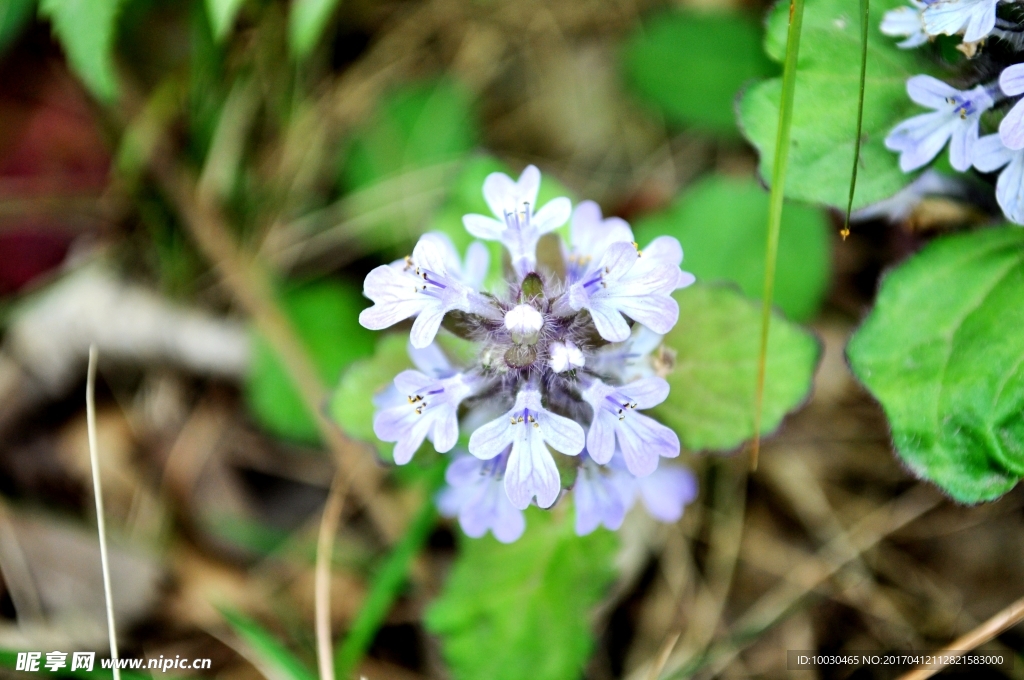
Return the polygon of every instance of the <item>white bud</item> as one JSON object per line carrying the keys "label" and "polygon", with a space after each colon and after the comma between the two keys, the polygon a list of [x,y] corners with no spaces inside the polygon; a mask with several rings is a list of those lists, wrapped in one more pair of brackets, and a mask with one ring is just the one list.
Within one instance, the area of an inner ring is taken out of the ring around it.
{"label": "white bud", "polygon": [[504,319],[505,326],[509,331],[514,342],[518,344],[535,344],[539,336],[539,332],[543,326],[544,321],[540,312],[530,305],[520,304],[506,312]]}
{"label": "white bud", "polygon": [[573,369],[585,366],[585,358],[581,350],[571,341],[553,343],[550,347],[550,356],[549,363],[553,371],[560,373]]}

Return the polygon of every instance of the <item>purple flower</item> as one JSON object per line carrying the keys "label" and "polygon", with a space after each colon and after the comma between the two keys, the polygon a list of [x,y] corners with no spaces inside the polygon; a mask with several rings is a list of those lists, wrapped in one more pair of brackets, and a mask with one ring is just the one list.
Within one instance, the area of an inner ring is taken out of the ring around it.
{"label": "purple flower", "polygon": [[907,173],[928,164],[950,141],[950,164],[958,171],[966,171],[972,165],[972,149],[979,136],[979,120],[982,113],[993,106],[995,102],[989,88],[978,86],[968,91],[960,91],[935,78],[925,75],[917,75],[907,81],[907,93],[913,101],[935,111],[916,116],[901,123],[889,133],[884,142],[888,149],[900,152],[900,168]]}
{"label": "purple flower", "polygon": [[654,354],[662,344],[663,335],[656,333],[638,323],[633,329],[630,338],[623,342],[606,345],[596,351],[591,363],[595,374],[614,377],[618,382],[628,383],[641,378],[648,378],[656,375],[659,368],[658,363],[665,359]]}
{"label": "purple flower", "polygon": [[448,486],[438,495],[438,506],[442,515],[449,517],[458,517],[460,525],[467,536],[477,539],[490,530],[499,542],[508,543],[516,541],[526,528],[523,512],[512,505],[503,487],[504,470],[508,459],[507,453],[485,461],[469,456],[456,457],[448,466],[445,477]]}
{"label": "purple flower", "polygon": [[649,475],[636,478],[628,471],[622,453],[618,450],[607,466],[597,464],[585,451],[573,491],[576,509],[575,531],[579,535],[587,535],[601,525],[616,531],[621,525],[627,512],[631,509],[639,496],[649,514],[657,520],[670,523],[677,521],[682,515],[686,506],[696,498],[697,488],[696,478],[689,470],[676,466],[660,466]]}
{"label": "purple flower", "polygon": [[575,532],[581,536],[593,532],[597,527],[602,525],[613,531],[620,527],[631,502],[633,478],[627,471],[599,465],[588,455],[584,453],[573,490],[576,517]]}
{"label": "purple flower", "polygon": [[[1005,146],[1012,150],[1024,148],[1024,99],[1021,99],[1013,106],[1000,123],[999,128],[999,136]],[[1015,64],[1003,70],[999,78],[999,87],[1006,96],[1013,96],[1024,94],[1024,64]]]}
{"label": "purple flower", "polygon": [[472,393],[474,383],[461,373],[439,380],[415,370],[406,370],[395,377],[394,384],[400,394],[406,394],[406,401],[380,411],[375,415],[373,426],[376,436],[383,441],[395,442],[394,461],[400,465],[407,464],[426,437],[432,441],[437,451],[443,453],[452,449],[458,438],[457,410],[462,400]]}
{"label": "purple flower", "polygon": [[486,272],[489,256],[483,244],[475,243],[470,246],[465,266],[460,265],[457,254],[449,238],[443,234],[431,232],[422,236],[410,256],[389,265],[382,265],[371,271],[364,283],[364,295],[373,301],[375,305],[360,312],[359,323],[368,329],[380,330],[411,317],[416,317],[410,337],[412,345],[417,348],[424,348],[432,342],[446,313],[455,310],[475,313],[494,318],[496,312],[486,299],[474,290]]}
{"label": "purple flower", "polygon": [[674,326],[678,318],[678,303],[670,296],[680,282],[678,268],[663,260],[640,264],[641,254],[634,244],[618,242],[610,245],[596,267],[583,279],[571,284],[568,290],[555,304],[554,313],[565,316],[584,309],[590,313],[597,331],[606,341],[619,342],[626,340],[631,333],[626,316],[659,333],[665,333]]}
{"label": "purple flower", "polygon": [[484,180],[483,195],[495,218],[474,214],[463,216],[463,224],[469,233],[480,239],[500,241],[510,253],[513,266],[521,278],[536,268],[536,246],[541,236],[564,224],[570,218],[571,206],[569,199],[562,197],[554,199],[535,212],[540,182],[540,171],[531,164],[523,172],[516,182],[503,173],[492,173]]}
{"label": "purple flower", "polygon": [[963,42],[968,43],[979,42],[992,32],[996,22],[996,10],[997,0],[939,0],[930,4],[923,10],[922,15],[925,31],[930,35],[952,35],[963,31]]}
{"label": "purple flower", "polygon": [[[649,514],[657,520],[669,523],[676,522],[682,517],[685,507],[695,499],[697,494],[697,481],[692,472],[686,468],[665,465],[659,467],[648,476],[635,479],[632,489],[640,498]],[[635,495],[630,498],[629,506],[632,504]]]}
{"label": "purple flower", "polygon": [[598,262],[613,243],[631,243],[635,240],[630,225],[620,218],[614,217],[604,219],[599,205],[592,201],[584,201],[578,205],[573,212],[570,224],[570,250],[565,254],[567,282],[573,283],[587,277],[595,268]]}
{"label": "purple flower", "polygon": [[[380,439],[395,442],[395,462],[405,464],[428,438],[441,453],[453,449],[461,433],[469,435],[470,458],[456,459],[448,469],[448,486],[437,500],[443,512],[457,517],[468,536],[480,536],[490,530],[502,541],[514,541],[524,529],[522,510],[533,502],[547,509],[562,495],[562,474],[552,452],[574,456],[589,448],[577,469],[575,488],[578,530],[587,532],[600,525],[617,527],[629,506],[649,488],[654,509],[664,516],[681,511],[679,484],[659,484],[658,460],[679,455],[679,437],[640,411],[664,401],[669,386],[660,376],[671,370],[672,350],[660,348],[662,337],[676,322],[679,309],[671,293],[694,282],[694,276],[679,269],[684,254],[676,238],[659,237],[641,251],[628,224],[619,218],[604,218],[596,203],[584,202],[573,213],[567,199],[557,199],[534,212],[541,175],[532,165],[516,181],[498,172],[486,179],[483,193],[496,218],[467,214],[463,224],[477,237],[501,241],[508,250],[517,274],[498,290],[478,291],[488,263],[482,244],[474,243],[463,265],[450,241],[439,234],[424,235],[409,258],[371,271],[364,290],[375,304],[359,316],[365,327],[382,328],[413,317],[409,354],[417,368],[400,373],[390,388],[375,396],[374,431]],[[570,218],[569,245],[562,245],[563,265],[535,272],[537,240]],[[432,342],[438,333],[452,333],[470,344],[457,366]],[[622,451],[613,465],[604,466],[618,449]],[[636,475],[657,475],[641,483]]]}
{"label": "purple flower", "polygon": [[587,448],[593,460],[603,464],[611,460],[616,444],[621,448],[627,468],[635,476],[644,476],[652,473],[657,467],[659,457],[678,457],[680,449],[679,437],[670,429],[638,411],[654,407],[666,400],[670,387],[663,378],[653,377],[635,381],[618,387],[608,385],[600,380],[593,380],[583,391],[582,397],[593,408],[593,419],[587,435]]}
{"label": "purple flower", "polygon": [[903,6],[886,12],[879,30],[885,35],[893,37],[905,37],[906,39],[896,44],[899,48],[906,49],[917,47],[927,42],[930,37],[925,30],[922,10],[927,7],[927,3],[910,0],[910,6]]}
{"label": "purple flower", "polygon": [[511,444],[511,452],[505,474],[505,489],[514,507],[525,509],[536,495],[538,507],[549,508],[558,497],[560,486],[559,475],[548,446],[568,455],[576,455],[583,449],[585,441],[584,433],[580,425],[567,418],[551,412],[541,405],[541,392],[531,386],[519,390],[514,407],[504,415],[489,422],[472,433],[469,443],[470,453],[484,461],[502,454]]}
{"label": "purple flower", "polygon": [[1024,224],[1024,148],[1015,150],[1007,148],[1003,143],[1000,135],[992,134],[980,139],[976,148],[974,163],[976,168],[983,172],[993,172],[1006,165],[996,181],[996,197],[999,205],[1008,219],[1017,224]]}

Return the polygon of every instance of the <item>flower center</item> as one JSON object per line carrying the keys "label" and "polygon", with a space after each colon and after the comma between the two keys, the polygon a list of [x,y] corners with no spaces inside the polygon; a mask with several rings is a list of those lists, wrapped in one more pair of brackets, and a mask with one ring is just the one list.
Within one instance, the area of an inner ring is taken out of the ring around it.
{"label": "flower center", "polygon": [[543,316],[533,306],[526,304],[520,304],[507,311],[504,318],[504,325],[509,332],[513,341],[517,344],[534,345],[538,340],[540,331],[544,324]]}

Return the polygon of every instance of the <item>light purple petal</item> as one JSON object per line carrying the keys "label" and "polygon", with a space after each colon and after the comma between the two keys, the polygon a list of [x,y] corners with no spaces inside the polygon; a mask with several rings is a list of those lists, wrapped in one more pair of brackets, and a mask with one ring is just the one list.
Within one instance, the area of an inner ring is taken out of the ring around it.
{"label": "light purple petal", "polygon": [[931,109],[940,109],[948,107],[947,99],[960,95],[959,91],[941,80],[927,75],[917,75],[908,79],[906,87],[909,98],[916,103]]}
{"label": "light purple petal", "polygon": [[512,505],[503,489],[500,489],[500,498],[497,504],[496,512],[491,529],[493,534],[498,541],[506,544],[515,542],[521,537],[525,529],[525,518],[523,512]]}
{"label": "light purple petal", "polygon": [[589,461],[580,468],[573,491],[576,515],[575,530],[578,535],[586,535],[594,531],[598,526],[603,525],[611,530],[617,530],[623,522],[627,508],[617,486],[612,478],[613,471],[601,468]]}
{"label": "light purple petal", "polygon": [[694,500],[697,494],[697,482],[695,476],[687,469],[675,466],[662,466],[650,475],[637,480],[642,502],[651,516],[663,522],[675,522],[682,516],[685,506]]}
{"label": "light purple petal", "polygon": [[610,342],[621,342],[627,340],[630,334],[630,327],[615,305],[605,300],[595,300],[588,307],[596,328],[601,337]]}
{"label": "light purple petal", "polygon": [[596,408],[587,436],[587,449],[589,454],[594,461],[600,464],[607,464],[611,459],[615,451],[615,436],[614,429],[615,421],[614,416],[599,408]]}
{"label": "light purple petal", "polygon": [[992,172],[1009,163],[1015,152],[1004,146],[998,134],[991,134],[979,139],[974,148],[973,163],[976,168],[983,172]]}
{"label": "light purple petal", "polygon": [[538,234],[545,234],[563,225],[569,220],[572,210],[571,203],[568,198],[560,197],[552,200],[546,204],[538,211],[534,214],[532,219],[534,228],[536,229]]}
{"label": "light purple petal", "polygon": [[625,314],[635,321],[640,323],[657,333],[663,334],[667,333],[674,327],[678,320],[679,312],[678,303],[672,298],[666,295],[651,294],[646,296],[634,296],[615,298],[615,302],[619,311]]}
{"label": "light purple petal", "polygon": [[1004,94],[1011,96],[1015,96],[1024,93],[1024,64],[1014,64],[1002,70],[999,79],[999,85]]}
{"label": "light purple petal", "polygon": [[467,250],[464,271],[464,275],[465,283],[474,289],[480,289],[488,273],[490,262],[490,254],[486,246],[480,242],[474,241]]}
{"label": "light purple petal", "polygon": [[485,200],[495,216],[502,219],[505,213],[521,209],[523,203],[528,203],[532,207],[536,206],[537,196],[539,189],[541,178],[539,170],[531,164],[522,173],[517,181],[513,182],[510,177],[502,173],[492,173],[484,180],[483,193]]}
{"label": "light purple petal", "polygon": [[479,460],[475,457],[462,455],[453,459],[446,469],[445,476],[446,483],[454,487],[460,487],[469,485],[479,481],[483,470],[484,462]]}
{"label": "light purple petal", "polygon": [[884,141],[888,148],[902,152],[900,158],[900,169],[905,172],[910,172],[926,165],[941,151],[952,134],[959,121],[954,115],[944,112],[934,112],[913,117],[897,126]]}
{"label": "light purple petal", "polygon": [[1004,213],[1009,220],[1017,224],[1024,224],[1024,149],[1015,153],[1009,165],[999,176],[996,186],[996,194],[997,200]]}
{"label": "light purple petal", "polygon": [[499,240],[505,228],[505,223],[490,217],[476,214],[467,214],[462,217],[464,226],[469,233],[476,238],[487,240]]}
{"label": "light purple petal", "polygon": [[1014,150],[1024,148],[1024,98],[1015,104],[999,124],[999,136],[1003,144],[1008,148]]}
{"label": "light purple petal", "polygon": [[431,304],[423,308],[414,321],[410,334],[410,343],[416,348],[424,348],[428,346],[434,341],[443,319],[445,311],[439,304]]}
{"label": "light purple petal", "polygon": [[521,426],[522,432],[513,447],[505,474],[505,489],[513,506],[521,510],[526,508],[535,495],[538,507],[545,508],[552,506],[559,494],[560,484],[558,472],[551,454],[540,437],[532,433],[533,428]]}
{"label": "light purple petal", "polygon": [[670,391],[670,387],[667,381],[659,377],[650,377],[629,383],[619,388],[619,392],[623,394],[640,409],[648,409],[663,403]]}
{"label": "light purple petal", "polygon": [[971,167],[973,158],[973,148],[978,139],[978,123],[976,119],[966,124],[957,125],[953,130],[951,138],[949,151],[950,165],[959,172],[963,172]]}
{"label": "light purple petal", "polygon": [[553,448],[561,453],[568,455],[578,455],[585,446],[585,435],[581,426],[572,420],[556,414],[545,411],[538,416],[539,431],[544,440]]}
{"label": "light purple petal", "polygon": [[415,348],[410,342],[407,347],[407,351],[413,363],[419,371],[435,378],[444,378],[454,373],[453,367],[441,348],[435,342],[424,348]]}
{"label": "light purple petal", "polygon": [[977,42],[987,37],[992,31],[995,25],[996,15],[996,0],[980,0],[977,4],[975,10],[970,13],[964,32],[963,42],[968,43],[972,43]]}
{"label": "light purple petal", "polygon": [[616,430],[618,436],[617,440],[621,448],[627,467],[632,474],[638,477],[643,477],[650,474],[657,468],[659,457],[673,458],[679,455],[680,445],[678,437],[672,430],[651,418],[640,413],[630,413]]}
{"label": "light purple petal", "polygon": [[927,42],[928,35],[925,33],[920,10],[916,8],[904,6],[886,12],[881,23],[880,30],[883,34],[894,37],[901,36],[910,37],[897,45],[902,48],[914,47]]}
{"label": "light purple petal", "polygon": [[482,460],[488,460],[502,453],[513,440],[513,426],[509,421],[509,415],[502,415],[475,430],[470,437],[468,447],[471,454]]}

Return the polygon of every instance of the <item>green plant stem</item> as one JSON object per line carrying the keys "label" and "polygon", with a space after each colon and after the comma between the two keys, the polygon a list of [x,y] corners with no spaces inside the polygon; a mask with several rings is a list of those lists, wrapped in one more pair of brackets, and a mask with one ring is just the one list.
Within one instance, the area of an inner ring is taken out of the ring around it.
{"label": "green plant stem", "polygon": [[366,597],[346,637],[335,655],[336,677],[342,680],[348,679],[369,646],[405,582],[410,565],[426,541],[437,520],[437,513],[432,497],[443,481],[446,461],[438,461],[430,472],[426,482],[428,496],[400,539],[388,555],[373,579]]}
{"label": "green plant stem", "polygon": [[784,194],[785,180],[788,164],[797,64],[804,6],[804,0],[791,0],[784,67],[770,196],[768,230],[766,245],[761,337],[755,397],[754,435],[751,464],[752,469],[756,469],[759,453],[765,376],[772,304]]}
{"label": "green plant stem", "polygon": [[854,147],[854,155],[847,208],[846,210],[844,226],[841,232],[841,237],[845,240],[850,232],[849,228],[856,185],[859,165],[862,133],[862,128],[866,75],[868,34],[870,22],[870,0],[860,0],[861,18],[861,60],[859,78],[859,86],[856,131]]}

